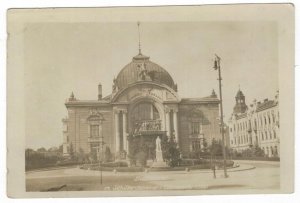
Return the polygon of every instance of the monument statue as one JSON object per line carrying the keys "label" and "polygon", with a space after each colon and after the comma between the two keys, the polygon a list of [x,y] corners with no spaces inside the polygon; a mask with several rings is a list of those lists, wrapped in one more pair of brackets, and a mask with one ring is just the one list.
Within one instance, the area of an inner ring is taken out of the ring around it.
{"label": "monument statue", "polygon": [[161,148],[161,140],[159,136],[158,136],[156,140],[156,150],[157,152],[161,152],[162,151]]}
{"label": "monument statue", "polygon": [[167,164],[164,162],[162,154],[161,144],[161,140],[159,136],[157,136],[156,141],[156,158],[155,163],[154,161],[152,167],[167,167]]}

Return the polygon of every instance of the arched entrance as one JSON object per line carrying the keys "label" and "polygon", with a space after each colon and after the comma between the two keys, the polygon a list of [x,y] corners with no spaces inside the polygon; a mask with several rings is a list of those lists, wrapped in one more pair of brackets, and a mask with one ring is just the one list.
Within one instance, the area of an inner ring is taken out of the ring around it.
{"label": "arched entrance", "polygon": [[155,143],[157,136],[161,136],[165,134],[164,127],[163,106],[159,104],[154,101],[148,99],[144,99],[131,105],[129,112],[129,156],[133,159],[138,161],[142,159],[143,160],[155,160],[155,153],[156,145]]}

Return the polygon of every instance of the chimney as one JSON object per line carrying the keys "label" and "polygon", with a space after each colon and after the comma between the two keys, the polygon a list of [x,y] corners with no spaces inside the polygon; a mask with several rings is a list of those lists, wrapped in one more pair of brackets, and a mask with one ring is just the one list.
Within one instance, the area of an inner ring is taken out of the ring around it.
{"label": "chimney", "polygon": [[100,82],[98,85],[98,101],[102,99],[102,85]]}

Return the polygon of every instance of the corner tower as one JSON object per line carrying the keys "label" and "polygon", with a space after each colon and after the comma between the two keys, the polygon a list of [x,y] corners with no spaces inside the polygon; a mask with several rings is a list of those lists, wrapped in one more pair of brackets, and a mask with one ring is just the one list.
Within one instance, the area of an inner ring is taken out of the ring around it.
{"label": "corner tower", "polygon": [[245,102],[245,97],[242,91],[239,89],[236,95],[235,100],[236,98],[236,103],[234,107],[233,113],[236,114],[240,114],[246,112],[247,108],[247,106]]}

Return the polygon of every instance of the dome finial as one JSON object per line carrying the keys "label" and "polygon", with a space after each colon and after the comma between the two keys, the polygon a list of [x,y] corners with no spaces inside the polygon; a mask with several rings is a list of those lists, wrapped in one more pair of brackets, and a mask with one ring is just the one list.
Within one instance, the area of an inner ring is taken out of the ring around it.
{"label": "dome finial", "polygon": [[140,35],[140,23],[138,20],[137,24],[138,28],[138,32],[139,46],[139,53],[141,56],[141,48]]}

